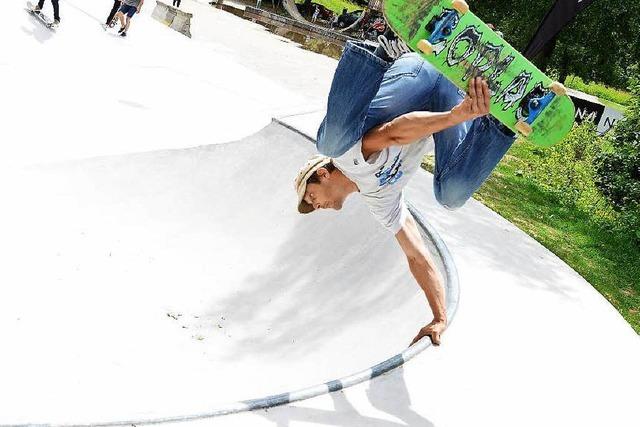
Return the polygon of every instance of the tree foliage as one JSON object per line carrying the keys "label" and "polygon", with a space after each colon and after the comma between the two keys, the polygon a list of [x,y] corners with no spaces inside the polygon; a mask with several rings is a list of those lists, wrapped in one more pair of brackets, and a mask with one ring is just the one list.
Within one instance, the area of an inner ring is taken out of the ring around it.
{"label": "tree foliage", "polygon": [[608,148],[598,155],[595,160],[598,176],[596,183],[600,190],[621,215],[627,224],[636,230],[636,236],[640,240],[640,78],[633,78],[630,89],[634,96],[632,101],[626,112],[624,119],[616,124],[613,132],[607,138]]}
{"label": "tree foliage", "polygon": [[580,126],[575,126],[562,142],[547,148],[531,147],[530,154],[526,156],[526,165],[525,172],[528,178],[537,184],[541,188],[554,195],[561,204],[572,209],[586,213],[598,223],[605,225],[615,225],[617,216],[608,202],[596,185],[597,177],[594,159],[600,154],[602,149],[601,138],[597,136],[596,127],[591,121],[585,121]]}
{"label": "tree foliage", "polygon": [[[548,58],[539,58],[535,61],[548,72],[554,70],[560,79],[570,74],[576,75],[587,81],[596,81],[620,88],[628,86],[635,66],[640,63],[640,2],[624,0],[596,0],[590,6],[577,16],[575,20],[560,33]],[[505,38],[516,48],[523,51],[547,12],[554,5],[555,0],[541,0],[537,1],[525,0],[469,0],[472,10],[486,22],[491,22],[505,34]]]}

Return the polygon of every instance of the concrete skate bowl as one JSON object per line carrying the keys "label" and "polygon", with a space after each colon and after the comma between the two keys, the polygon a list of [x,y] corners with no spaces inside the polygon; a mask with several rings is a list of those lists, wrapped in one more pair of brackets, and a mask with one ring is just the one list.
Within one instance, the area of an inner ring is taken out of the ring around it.
{"label": "concrete skate bowl", "polygon": [[[427,338],[407,350],[407,345],[430,316],[425,297],[408,271],[406,260],[393,237],[376,223],[358,197],[349,198],[341,212],[318,212],[303,216],[296,212],[293,179],[300,165],[316,150],[305,137],[275,122],[253,136],[227,144],[89,159],[37,167],[13,176],[14,195],[6,192],[10,229],[5,233],[3,255],[8,264],[0,273],[0,281],[12,288],[0,302],[3,327],[4,362],[0,367],[3,384],[0,425],[124,425],[193,420],[289,403],[354,385],[398,367],[431,345]],[[448,317],[453,318],[458,302],[457,273],[443,242],[418,212],[411,209],[446,284]]]}

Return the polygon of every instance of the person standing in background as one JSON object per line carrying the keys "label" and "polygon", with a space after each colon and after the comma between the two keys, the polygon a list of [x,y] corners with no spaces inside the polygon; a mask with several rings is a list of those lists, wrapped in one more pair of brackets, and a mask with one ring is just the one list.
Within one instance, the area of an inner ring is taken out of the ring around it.
{"label": "person standing in background", "polygon": [[[58,0],[51,0],[52,6],[53,6],[54,16],[54,21],[52,25],[52,27],[57,27],[60,23],[59,4]],[[39,0],[38,4],[36,6],[33,10],[36,13],[40,13],[44,5],[45,0]]]}
{"label": "person standing in background", "polygon": [[129,29],[132,17],[137,13],[140,13],[144,0],[122,0],[122,4],[116,16],[120,20],[121,26],[120,30],[118,32],[121,37],[126,37],[128,29]]}
{"label": "person standing in background", "polygon": [[120,8],[122,3],[120,0],[114,0],[114,3],[112,8],[109,14],[105,24],[105,28],[107,27],[111,27],[111,28],[115,25],[116,21],[115,19],[114,19],[117,12]]}

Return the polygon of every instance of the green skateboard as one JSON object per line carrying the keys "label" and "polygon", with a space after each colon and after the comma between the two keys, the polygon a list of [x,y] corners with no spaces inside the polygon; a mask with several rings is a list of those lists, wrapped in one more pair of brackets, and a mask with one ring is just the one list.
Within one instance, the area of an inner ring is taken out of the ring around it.
{"label": "green skateboard", "polygon": [[481,75],[487,80],[491,93],[490,113],[513,131],[519,133],[530,142],[542,146],[550,146],[561,140],[572,127],[575,114],[574,106],[563,85],[552,81],[469,10],[467,3],[463,0],[384,0],[384,13],[389,26],[409,47],[421,55],[460,89],[466,90],[470,78]]}

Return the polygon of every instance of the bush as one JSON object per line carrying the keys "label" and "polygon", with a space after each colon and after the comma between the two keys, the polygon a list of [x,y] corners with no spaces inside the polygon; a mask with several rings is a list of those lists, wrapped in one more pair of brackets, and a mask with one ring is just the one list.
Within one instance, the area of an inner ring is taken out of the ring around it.
{"label": "bush", "polygon": [[600,153],[602,149],[602,138],[597,136],[595,125],[591,121],[587,121],[578,126],[574,127],[563,141],[549,148],[542,149],[538,148],[534,149],[530,172],[531,178],[546,190],[555,194],[564,204],[576,206],[583,211],[603,217],[608,217],[610,213],[606,200],[602,195],[596,185],[597,173],[594,166],[594,160]]}
{"label": "bush", "polygon": [[606,100],[622,105],[627,105],[631,102],[632,96],[630,93],[593,82],[585,83],[580,77],[574,76],[568,76],[564,83],[569,87],[574,89],[597,97]]}
{"label": "bush", "polygon": [[596,156],[597,186],[618,213],[621,221],[634,232],[636,238],[640,242],[640,78],[636,77],[632,82],[630,90],[634,96],[625,114],[625,118],[617,123],[613,131],[607,137],[606,149]]}

